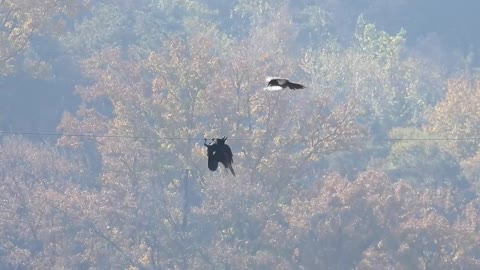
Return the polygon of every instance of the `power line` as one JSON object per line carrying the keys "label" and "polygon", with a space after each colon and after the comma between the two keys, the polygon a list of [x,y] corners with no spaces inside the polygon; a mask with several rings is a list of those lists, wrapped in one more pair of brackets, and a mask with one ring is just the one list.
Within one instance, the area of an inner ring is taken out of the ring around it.
{"label": "power line", "polygon": [[137,136],[117,135],[104,135],[84,134],[76,134],[56,133],[52,133],[32,132],[20,132],[4,131],[0,131],[0,134],[13,135],[23,135],[44,136],[54,136],[59,137],[63,136],[68,137],[104,137],[109,138],[107,137],[114,138],[146,138],[148,137],[141,136]]}
{"label": "power line", "polygon": [[[203,141],[205,138],[179,137],[161,137],[145,136],[123,135],[106,135],[84,134],[55,133],[31,132],[0,131],[0,134],[9,135],[39,136],[48,137],[73,137],[96,138],[115,138],[138,139],[150,139],[173,140],[184,140]],[[480,140],[480,137],[462,137],[458,138],[446,137],[418,138],[380,138],[360,137],[356,134],[338,134],[344,136],[346,135],[350,137],[346,138],[339,138],[329,139],[325,138],[325,140],[335,141],[344,140],[352,140],[375,141],[473,141]],[[229,140],[244,141],[266,140],[270,140],[270,138],[229,138]],[[305,139],[300,139],[296,141],[309,141],[311,140]]]}
{"label": "power line", "polygon": [[[145,136],[123,135],[107,135],[85,134],[79,134],[59,133],[55,133],[33,132],[22,132],[4,131],[0,131],[0,134],[11,135],[39,136],[50,137],[74,137],[97,138],[117,138],[140,139],[151,139],[174,140],[200,140],[202,141],[206,138],[179,137],[161,137]],[[262,138],[229,138],[229,140],[262,140]]]}
{"label": "power line", "polygon": [[381,140],[390,141],[471,141],[480,140],[480,137],[471,137],[457,138],[441,137],[437,137],[435,138],[371,138],[371,140],[378,141],[383,141]]}
{"label": "power line", "polygon": [[[145,136],[123,135],[107,135],[85,134],[79,134],[59,133],[55,133],[33,132],[22,132],[4,131],[0,131],[0,134],[9,135],[18,135],[33,136],[56,137],[74,137],[97,138],[117,138],[140,139],[151,139],[174,140],[199,140],[203,141],[205,138],[180,137],[163,137]],[[229,138],[229,140],[262,140],[262,138]]]}

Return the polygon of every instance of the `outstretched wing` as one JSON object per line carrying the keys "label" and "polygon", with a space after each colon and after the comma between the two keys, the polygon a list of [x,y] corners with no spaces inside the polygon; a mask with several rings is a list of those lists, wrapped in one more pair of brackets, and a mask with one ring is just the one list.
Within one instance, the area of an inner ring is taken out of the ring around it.
{"label": "outstretched wing", "polygon": [[288,87],[293,90],[302,89],[306,88],[304,87],[306,86],[297,83],[293,83],[288,81],[287,84]]}

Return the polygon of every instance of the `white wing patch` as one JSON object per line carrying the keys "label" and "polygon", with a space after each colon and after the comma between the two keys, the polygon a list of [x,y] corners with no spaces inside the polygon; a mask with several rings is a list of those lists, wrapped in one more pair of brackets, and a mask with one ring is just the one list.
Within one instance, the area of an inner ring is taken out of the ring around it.
{"label": "white wing patch", "polygon": [[281,86],[268,86],[262,89],[266,90],[264,91],[279,91],[283,89]]}

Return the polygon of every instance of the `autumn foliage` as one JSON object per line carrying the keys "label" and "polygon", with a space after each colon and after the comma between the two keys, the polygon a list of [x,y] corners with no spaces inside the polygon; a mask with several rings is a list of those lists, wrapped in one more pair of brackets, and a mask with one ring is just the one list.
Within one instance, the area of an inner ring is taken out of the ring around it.
{"label": "autumn foliage", "polygon": [[[251,0],[227,1],[57,1],[0,1],[0,84],[6,91],[0,93],[0,205],[0,269],[478,269],[480,265],[479,176],[480,80],[471,69],[449,71],[439,62],[417,54],[407,43],[407,29],[390,35],[360,15],[341,27],[335,21],[349,16],[338,13],[345,1],[324,1],[308,6],[304,2]],[[220,138],[226,135],[233,154],[235,177],[221,165],[214,173],[208,169],[204,139]],[[262,90],[268,75],[287,77],[308,86],[305,90],[269,92]],[[39,118],[49,118],[34,129],[12,112],[18,105],[26,111],[34,103]],[[371,9],[382,8],[378,1],[366,1]],[[45,103],[32,97],[31,93],[47,97]],[[41,89],[34,82],[49,83]],[[20,79],[30,82],[19,86]],[[15,103],[18,99],[32,103]]]}

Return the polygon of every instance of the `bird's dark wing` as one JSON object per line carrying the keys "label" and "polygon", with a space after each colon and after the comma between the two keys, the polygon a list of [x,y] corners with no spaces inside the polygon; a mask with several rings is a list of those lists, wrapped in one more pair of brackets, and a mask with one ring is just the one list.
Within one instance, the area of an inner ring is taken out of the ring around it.
{"label": "bird's dark wing", "polygon": [[206,145],[207,147],[207,155],[208,157],[212,157],[213,156],[215,151],[217,147],[214,145]]}
{"label": "bird's dark wing", "polygon": [[212,157],[208,157],[208,168],[212,171],[216,171],[216,170],[218,167],[218,161],[214,158],[216,157],[210,156]]}
{"label": "bird's dark wing", "polygon": [[294,83],[287,81],[287,85],[290,89],[294,90],[299,89],[303,89],[306,87],[302,85],[297,83]]}
{"label": "bird's dark wing", "polygon": [[212,171],[215,171],[218,167],[218,161],[216,157],[216,152],[217,154],[219,145],[210,143],[211,144],[206,144],[206,141],[204,145],[207,147],[208,164],[208,168]]}
{"label": "bird's dark wing", "polygon": [[225,152],[230,163],[233,163],[233,154],[231,148],[230,149],[229,145],[225,144],[223,147],[223,149]]}
{"label": "bird's dark wing", "polygon": [[217,151],[216,151],[214,156],[217,161],[220,162],[224,165],[224,167],[229,169],[233,175],[234,176],[235,176],[235,172],[232,165],[233,161],[233,155],[229,146],[227,145],[222,145],[222,148]]}
{"label": "bird's dark wing", "polygon": [[224,149],[223,148],[221,149],[216,150],[213,156],[217,161],[225,164],[228,163],[228,156]]}

